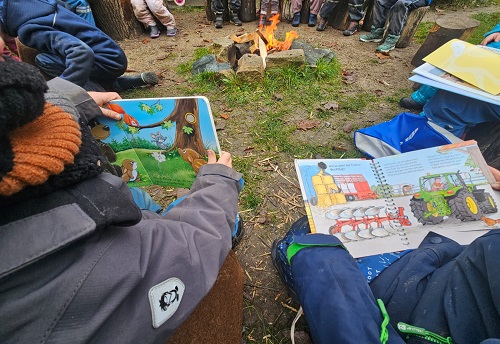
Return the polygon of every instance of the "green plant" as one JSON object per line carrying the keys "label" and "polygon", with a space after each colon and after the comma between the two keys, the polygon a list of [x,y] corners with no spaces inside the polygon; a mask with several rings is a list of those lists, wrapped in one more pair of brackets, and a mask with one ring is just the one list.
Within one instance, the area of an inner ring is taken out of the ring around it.
{"label": "green plant", "polygon": [[479,44],[484,38],[484,34],[490,31],[494,26],[500,22],[500,12],[495,12],[491,13],[479,13],[473,16],[473,18],[479,20],[481,23],[473,32],[467,41],[473,44]]}

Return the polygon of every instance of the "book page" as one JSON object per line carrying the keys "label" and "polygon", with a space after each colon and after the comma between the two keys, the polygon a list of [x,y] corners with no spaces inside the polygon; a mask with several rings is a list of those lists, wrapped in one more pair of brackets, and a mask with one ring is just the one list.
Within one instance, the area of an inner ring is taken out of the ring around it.
{"label": "book page", "polygon": [[[412,73],[432,80],[439,83],[438,85],[433,84],[431,85],[427,79],[424,84],[425,84],[449,91],[495,104],[500,104],[500,96],[491,94],[480,89],[471,84],[460,79],[448,73],[447,72],[428,63],[425,63],[414,69]],[[414,76],[409,79],[412,80]]]}
{"label": "book page", "polygon": [[491,94],[496,95],[500,94],[500,69],[497,67],[500,60],[500,54],[488,49],[484,49],[480,47],[458,39],[453,39],[446,43],[424,58],[423,60]]}
{"label": "book page", "polygon": [[219,154],[220,149],[208,99],[201,97],[181,97],[175,98],[128,99],[112,101],[106,106],[123,115],[121,120],[117,121],[104,117],[98,117],[98,123],[91,127],[91,131],[97,140],[102,150],[111,150],[115,152],[115,157],[108,160],[124,172],[122,179],[132,186],[150,185],[154,184],[158,185],[185,188],[190,188],[200,167],[206,163],[206,150],[210,149]]}
{"label": "book page", "polygon": [[500,222],[497,206],[500,202],[499,192],[493,190],[490,185],[494,180],[474,140],[432,148],[370,160],[345,159],[324,159],[296,160],[295,164],[312,233],[331,234],[337,236],[355,258],[382,253],[394,252],[417,247],[429,231],[434,231],[465,245],[492,228],[500,228],[499,224],[488,225],[486,221]]}

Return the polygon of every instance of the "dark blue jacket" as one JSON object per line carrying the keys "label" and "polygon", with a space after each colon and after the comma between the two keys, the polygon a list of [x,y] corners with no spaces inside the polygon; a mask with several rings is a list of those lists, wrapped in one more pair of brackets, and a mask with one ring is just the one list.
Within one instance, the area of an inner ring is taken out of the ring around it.
{"label": "dark blue jacket", "polygon": [[90,79],[106,87],[114,82],[116,78],[124,73],[127,67],[127,60],[123,51],[116,42],[100,30],[61,5],[55,0],[3,0],[3,6],[0,23],[4,32],[13,37],[18,37],[22,43],[41,52],[57,55],[65,63],[65,70],[60,77],[83,87]]}

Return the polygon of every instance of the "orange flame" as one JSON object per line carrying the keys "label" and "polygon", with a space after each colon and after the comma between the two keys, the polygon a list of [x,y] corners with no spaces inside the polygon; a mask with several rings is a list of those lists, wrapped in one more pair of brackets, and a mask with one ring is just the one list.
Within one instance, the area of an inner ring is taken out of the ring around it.
{"label": "orange flame", "polygon": [[[259,28],[260,31],[267,41],[266,47],[267,51],[274,50],[280,51],[284,51],[289,49],[294,39],[299,37],[297,31],[290,31],[286,33],[285,41],[281,41],[277,40],[274,36],[274,32],[276,29],[279,22],[279,14],[275,14],[270,18],[271,24],[266,26],[264,25],[260,25]],[[255,44],[258,48],[258,40],[259,36],[257,34],[255,37]]]}

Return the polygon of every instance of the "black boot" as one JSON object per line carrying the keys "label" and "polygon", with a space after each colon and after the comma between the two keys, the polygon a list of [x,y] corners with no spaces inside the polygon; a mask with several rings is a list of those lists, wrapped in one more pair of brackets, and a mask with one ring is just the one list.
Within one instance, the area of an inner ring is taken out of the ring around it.
{"label": "black boot", "polygon": [[223,27],[223,13],[215,13],[215,27],[219,29]]}
{"label": "black boot", "polygon": [[138,75],[130,76],[122,76],[116,79],[113,85],[114,91],[120,92],[131,89],[143,86],[150,85],[155,85],[159,82],[157,75],[152,72],[145,72]]}
{"label": "black boot", "polygon": [[230,16],[230,20],[233,24],[237,26],[241,26],[242,25],[242,21],[239,19],[238,14],[239,13],[233,12],[231,10]]}

